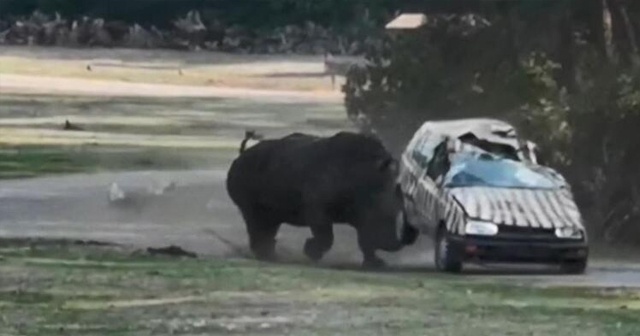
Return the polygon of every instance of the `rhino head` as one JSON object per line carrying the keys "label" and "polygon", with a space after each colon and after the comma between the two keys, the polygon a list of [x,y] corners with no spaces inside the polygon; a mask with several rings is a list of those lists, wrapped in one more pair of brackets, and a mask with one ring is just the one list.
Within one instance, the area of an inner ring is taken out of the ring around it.
{"label": "rhino head", "polygon": [[404,199],[401,191],[397,184],[398,164],[392,157],[380,161],[375,168],[378,178],[378,182],[375,188],[370,189],[368,194],[363,196],[358,203],[358,217],[356,226],[360,239],[364,240],[365,244],[374,248],[390,252],[398,251],[407,245],[411,245],[417,237],[417,231],[405,221],[404,212]]}

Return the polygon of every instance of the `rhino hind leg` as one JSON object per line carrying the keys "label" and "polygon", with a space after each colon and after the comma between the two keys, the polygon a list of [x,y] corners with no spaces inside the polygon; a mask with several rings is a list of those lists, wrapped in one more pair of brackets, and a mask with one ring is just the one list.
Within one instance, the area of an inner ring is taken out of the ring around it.
{"label": "rhino hind leg", "polygon": [[383,268],[386,266],[386,262],[382,259],[376,255],[375,250],[362,250],[362,248],[361,248],[363,255],[363,259],[362,266],[365,268],[374,269],[378,269]]}
{"label": "rhino hind leg", "polygon": [[365,254],[362,264],[363,269],[364,268],[371,269],[380,269],[385,267],[386,266],[386,262],[382,259],[373,253],[372,254],[368,256]]}
{"label": "rhino hind leg", "polygon": [[247,226],[247,230],[249,237],[249,244],[252,252],[258,260],[267,261],[276,261],[276,256],[275,250],[276,242],[276,236],[280,227],[281,223],[267,216],[261,216],[255,213],[242,213]]}

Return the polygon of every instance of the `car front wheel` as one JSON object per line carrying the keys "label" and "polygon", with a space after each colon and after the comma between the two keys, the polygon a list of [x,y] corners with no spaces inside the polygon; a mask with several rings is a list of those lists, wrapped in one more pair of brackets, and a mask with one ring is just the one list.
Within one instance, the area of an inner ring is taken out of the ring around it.
{"label": "car front wheel", "polygon": [[447,232],[446,229],[442,229],[437,235],[436,239],[436,243],[435,260],[436,268],[440,271],[454,273],[459,273],[462,269],[463,264],[460,258],[455,251],[451,243],[451,241]]}

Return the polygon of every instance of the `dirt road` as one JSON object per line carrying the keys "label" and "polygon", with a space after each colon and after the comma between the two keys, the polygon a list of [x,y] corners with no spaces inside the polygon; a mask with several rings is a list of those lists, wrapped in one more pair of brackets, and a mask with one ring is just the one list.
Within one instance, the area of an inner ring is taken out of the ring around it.
{"label": "dirt road", "polygon": [[[146,172],[113,173],[94,175],[81,175],[0,182],[0,234],[5,237],[29,237],[66,238],[108,241],[139,246],[162,246],[173,244],[201,254],[223,257],[246,257],[248,253],[243,222],[228,198],[224,187],[225,167],[219,167],[211,170],[200,171]],[[601,261],[595,261],[585,276],[564,276],[553,274],[552,270],[535,268],[526,270],[512,267],[489,268],[473,266],[469,268],[470,276],[484,279],[493,278],[540,286],[567,286],[640,287],[640,265],[627,263],[615,265]],[[426,277],[433,272],[430,244],[425,237],[415,245],[397,254],[383,254],[392,267],[407,271],[424,272]],[[341,226],[336,232],[336,245],[321,264],[332,267],[357,267],[360,260],[353,229]],[[279,242],[278,251],[285,261],[299,262],[306,261],[301,252],[302,244],[309,235],[308,230],[284,226],[278,237]],[[119,207],[109,203],[108,192],[111,182],[116,182],[123,190],[138,193],[137,206]],[[145,190],[164,185],[169,182],[176,182],[176,188],[161,195],[150,194]]]}

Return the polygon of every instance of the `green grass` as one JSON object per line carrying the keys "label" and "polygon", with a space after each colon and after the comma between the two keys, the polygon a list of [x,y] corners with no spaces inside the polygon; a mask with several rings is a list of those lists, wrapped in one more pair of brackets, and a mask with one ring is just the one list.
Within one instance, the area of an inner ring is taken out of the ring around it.
{"label": "green grass", "polygon": [[297,335],[471,335],[636,335],[640,327],[638,296],[629,292],[613,295],[591,289],[536,289],[500,283],[474,282],[463,277],[434,274],[384,273],[322,269],[309,266],[265,264],[247,260],[189,259],[155,256],[122,248],[67,244],[62,242],[42,243],[5,241],[0,246],[0,329],[3,335],[207,335],[215,334],[270,335],[292,334]]}
{"label": "green grass", "polygon": [[35,177],[45,175],[77,173],[91,173],[116,170],[120,171],[154,169],[188,169],[196,167],[205,167],[217,157],[221,163],[230,161],[236,153],[231,151],[218,150],[215,154],[208,151],[195,149],[181,150],[138,148],[90,148],[93,146],[16,146],[0,148],[0,179]]}
{"label": "green grass", "polygon": [[[269,137],[275,137],[295,131],[329,134],[346,127],[347,123],[343,107],[338,104],[264,102],[236,99],[188,99],[110,98],[4,95],[0,97],[0,178],[28,177],[48,174],[149,169],[182,169],[219,167],[228,165],[237,154],[238,147],[246,129],[255,129]],[[84,132],[62,131],[62,125],[66,119],[83,128]]]}
{"label": "green grass", "polygon": [[0,178],[27,177],[43,174],[52,173],[69,173],[90,170],[95,167],[92,167],[78,157],[61,151],[31,150],[25,149],[6,150],[0,151]]}

